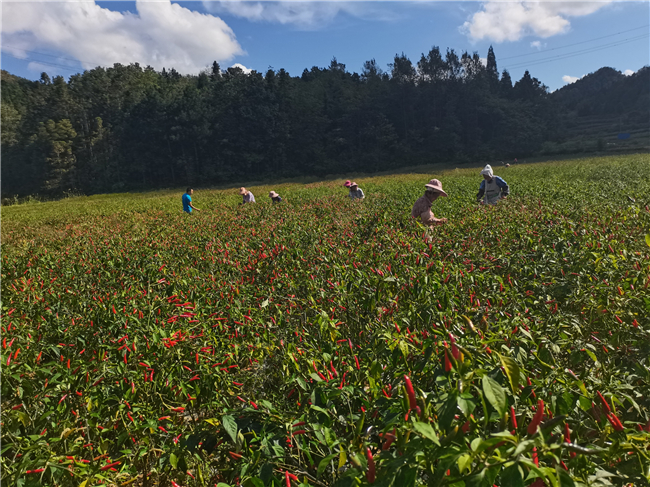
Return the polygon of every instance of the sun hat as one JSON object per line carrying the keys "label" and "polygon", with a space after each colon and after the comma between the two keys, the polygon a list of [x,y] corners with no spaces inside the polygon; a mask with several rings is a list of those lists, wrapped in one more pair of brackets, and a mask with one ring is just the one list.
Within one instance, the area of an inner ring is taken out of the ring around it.
{"label": "sun hat", "polygon": [[240,196],[241,195],[245,195],[247,191],[246,188],[242,187],[241,187],[239,191]]}
{"label": "sun hat", "polygon": [[351,182],[350,186],[349,186],[350,188],[354,187],[358,187],[358,184],[355,182]]}
{"label": "sun hat", "polygon": [[490,178],[494,177],[493,176],[493,172],[492,168],[488,163],[480,173],[482,175],[486,175]]}
{"label": "sun hat", "polygon": [[351,182],[350,180],[346,180],[344,184],[343,184],[344,186],[349,188],[351,186]]}
{"label": "sun hat", "polygon": [[280,196],[274,191],[270,191],[269,196],[270,198],[274,198]]}
{"label": "sun hat", "polygon": [[445,197],[448,196],[446,192],[442,189],[442,186],[441,182],[437,179],[432,179],[428,182],[430,183],[425,184],[425,188],[433,190],[440,193]]}

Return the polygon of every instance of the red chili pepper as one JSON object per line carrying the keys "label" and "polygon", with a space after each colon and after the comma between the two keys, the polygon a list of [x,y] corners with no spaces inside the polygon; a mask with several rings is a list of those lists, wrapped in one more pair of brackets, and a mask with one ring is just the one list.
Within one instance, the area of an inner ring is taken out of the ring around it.
{"label": "red chili pepper", "polygon": [[445,349],[445,372],[448,372],[452,370],[452,364],[448,355],[448,351],[449,350]]}
{"label": "red chili pepper", "polygon": [[101,471],[107,470],[112,468],[120,464],[122,462],[116,461],[100,468]]}
{"label": "red chili pepper", "polygon": [[619,431],[619,432],[624,430],[624,427],[618,417],[613,413],[607,413],[606,416],[609,421],[612,425],[615,431]]}
{"label": "red chili pepper", "polygon": [[537,430],[538,425],[541,423],[543,417],[544,411],[544,401],[539,398],[536,412],[530,424],[528,425],[527,432],[529,435],[533,435]]}
{"label": "red chili pepper", "polygon": [[44,468],[39,468],[37,469],[32,470],[28,470],[24,473],[29,474],[34,474],[43,472],[46,469]]}
{"label": "red chili pepper", "polygon": [[600,392],[601,391],[597,391],[597,393],[603,405],[606,410],[606,412],[611,412],[611,409],[607,401]]}
{"label": "red chili pepper", "polygon": [[382,446],[382,451],[388,450],[388,449],[392,443],[396,438],[396,429],[394,428],[392,433],[388,433],[384,434],[385,441],[384,442]]}
{"label": "red chili pepper", "polygon": [[241,459],[242,457],[243,456],[239,454],[231,451],[228,451],[229,455],[234,459]]}
{"label": "red chili pepper", "polygon": [[416,398],[414,390],[412,383],[410,379],[407,375],[404,375],[404,379],[407,393],[409,401],[409,408],[414,410],[417,406]]}
{"label": "red chili pepper", "polygon": [[514,408],[512,405],[510,408],[511,417],[511,421],[513,429],[516,430],[517,428],[517,422]]}
{"label": "red chili pepper", "polygon": [[331,370],[334,376],[334,377],[338,378],[338,374],[336,370],[333,365],[332,361],[330,361]]}
{"label": "red chili pepper", "polygon": [[375,464],[371,450],[367,446],[366,451],[367,463],[368,469],[366,473],[366,477],[369,483],[374,483],[375,479]]}

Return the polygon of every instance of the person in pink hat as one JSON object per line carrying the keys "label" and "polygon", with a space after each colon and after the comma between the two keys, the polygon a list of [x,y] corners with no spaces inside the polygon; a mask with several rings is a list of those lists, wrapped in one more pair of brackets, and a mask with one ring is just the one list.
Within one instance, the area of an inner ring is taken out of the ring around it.
{"label": "person in pink hat", "polygon": [[351,184],[352,184],[350,180],[346,180],[343,185],[344,187],[349,188],[350,188]]}
{"label": "person in pink hat", "polygon": [[440,181],[436,179],[432,179],[425,186],[425,194],[417,200],[412,208],[411,217],[416,219],[419,218],[424,225],[428,225],[441,224],[447,222],[446,218],[437,219],[431,210],[432,203],[440,196],[447,197],[447,193],[442,189],[442,185]]}
{"label": "person in pink hat", "polygon": [[362,201],[365,197],[365,195],[362,189],[357,186],[359,185],[355,182],[351,182],[349,189],[349,197],[353,200],[357,200]]}

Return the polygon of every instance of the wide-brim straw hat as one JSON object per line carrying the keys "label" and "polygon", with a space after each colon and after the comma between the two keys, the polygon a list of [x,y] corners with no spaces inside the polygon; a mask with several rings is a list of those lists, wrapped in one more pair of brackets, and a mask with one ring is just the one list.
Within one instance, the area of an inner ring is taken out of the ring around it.
{"label": "wide-brim straw hat", "polygon": [[437,179],[433,179],[428,182],[430,183],[425,184],[425,188],[441,193],[442,196],[446,197],[448,196],[446,192],[442,189],[442,185],[440,181]]}
{"label": "wide-brim straw hat", "polygon": [[245,195],[247,191],[246,188],[242,187],[241,187],[239,191],[240,196],[241,195]]}
{"label": "wide-brim straw hat", "polygon": [[350,188],[354,187],[358,187],[358,184],[356,182],[352,182],[350,185]]}
{"label": "wide-brim straw hat", "polygon": [[344,184],[343,184],[344,186],[349,188],[351,186],[351,182],[350,180],[346,180]]}
{"label": "wide-brim straw hat", "polygon": [[270,191],[269,196],[270,198],[274,198],[280,196],[274,191]]}

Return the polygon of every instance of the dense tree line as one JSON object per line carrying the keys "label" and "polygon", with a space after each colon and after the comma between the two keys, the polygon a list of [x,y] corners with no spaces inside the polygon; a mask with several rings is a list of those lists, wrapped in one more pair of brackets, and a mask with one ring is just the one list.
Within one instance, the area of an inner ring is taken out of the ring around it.
{"label": "dense tree line", "polygon": [[2,196],[35,194],[56,196],[71,192],[91,193],[192,185],[205,186],[237,180],[381,170],[402,166],[447,161],[481,161],[522,156],[536,152],[544,141],[557,137],[561,122],[546,87],[528,72],[514,84],[507,70],[499,74],[495,55],[491,47],[484,66],[477,53],[459,55],[450,48],[444,54],[435,46],[414,65],[404,54],[396,56],[385,72],[372,60],[365,63],[360,73],[352,73],[334,58],[328,68],[305,69],[300,77],[291,77],[285,70],[245,73],[237,68],[221,69],[218,63],[196,76],[183,76],[173,69],[159,71],[136,64],[93,69],[69,78],[41,76],[40,81],[30,81],[2,71]]}

